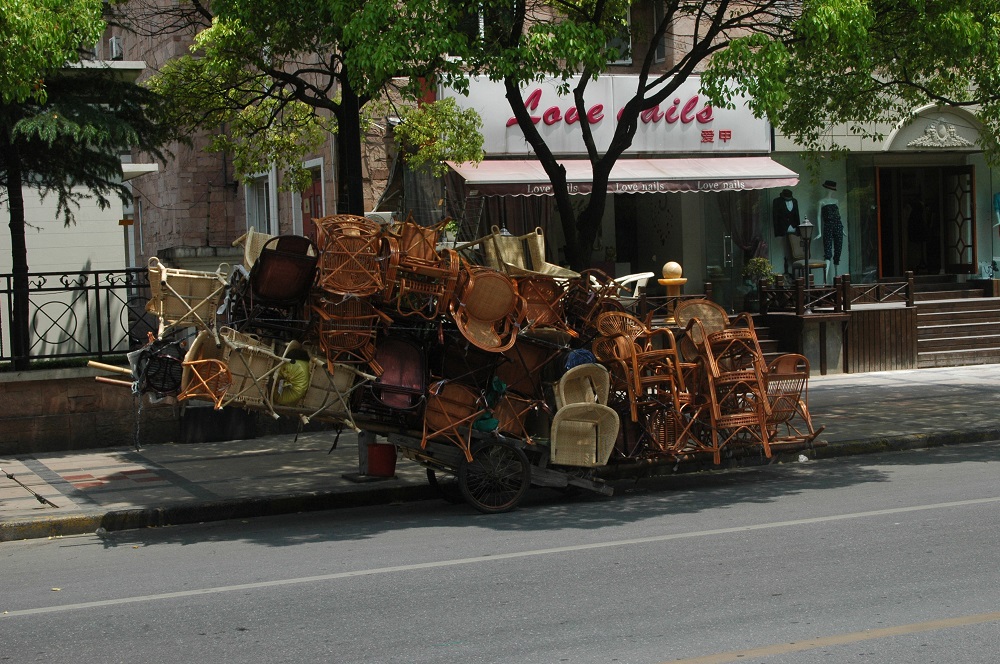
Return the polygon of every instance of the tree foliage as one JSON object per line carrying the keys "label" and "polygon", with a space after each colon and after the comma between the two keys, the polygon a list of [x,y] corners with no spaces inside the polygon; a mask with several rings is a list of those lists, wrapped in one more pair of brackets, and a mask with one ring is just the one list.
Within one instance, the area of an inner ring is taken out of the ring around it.
{"label": "tree foliage", "polygon": [[[299,0],[263,0],[245,1],[219,0],[211,4],[212,24],[198,33],[190,55],[168,62],[150,84],[156,91],[174,100],[175,121],[190,129],[213,133],[212,148],[232,150],[239,175],[247,176],[262,169],[261,165],[275,163],[286,173],[285,187],[301,188],[309,182],[300,162],[318,146],[327,131],[340,133],[338,179],[346,188],[340,195],[352,212],[364,213],[360,182],[362,133],[373,117],[365,115],[370,103],[380,97],[412,103],[421,96],[423,81],[431,75],[463,86],[461,66],[447,54],[464,52],[468,39],[457,28],[463,4],[444,0],[334,0],[316,3]],[[452,145],[447,140],[435,143],[433,160],[446,157],[466,161],[480,156],[465,139]],[[438,113],[411,116],[447,122],[458,137],[475,128],[466,115]],[[410,157],[426,162],[418,151]],[[410,112],[400,109],[394,114],[402,117]]]}

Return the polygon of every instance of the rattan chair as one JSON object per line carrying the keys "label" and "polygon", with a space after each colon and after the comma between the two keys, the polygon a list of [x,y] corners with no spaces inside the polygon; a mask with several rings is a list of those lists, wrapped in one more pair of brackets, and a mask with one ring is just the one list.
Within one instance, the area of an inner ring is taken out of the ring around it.
{"label": "rattan chair", "polygon": [[566,322],[563,298],[566,290],[564,281],[552,277],[534,275],[513,277],[519,295],[524,299],[524,321],[521,332],[564,343],[579,335]]}
{"label": "rattan chair", "polygon": [[231,244],[235,247],[243,247],[244,251],[243,263],[243,267],[248,271],[252,268],[265,244],[274,236],[269,234],[258,231],[251,227],[245,233]]}
{"label": "rattan chair", "polygon": [[355,297],[347,297],[340,299],[328,299],[313,292],[311,299],[311,309],[316,318],[314,332],[320,347],[325,355],[330,366],[337,363],[364,364],[377,376],[383,372],[375,359],[375,340],[379,327],[391,324],[392,319],[366,299]]}
{"label": "rattan chair", "polygon": [[147,311],[156,315],[159,320],[158,338],[173,329],[190,327],[215,333],[217,313],[228,282],[228,265],[222,263],[216,272],[204,272],[170,268],[166,267],[155,257],[151,257],[148,264],[151,298],[147,305]]}
{"label": "rattan chair", "polygon": [[515,341],[523,319],[524,303],[512,281],[507,275],[492,269],[465,263],[463,267],[460,282],[449,309],[452,317],[460,333],[471,343],[483,350],[494,352],[502,352],[512,347]]}
{"label": "rattan chair", "polygon": [[346,295],[367,296],[382,292],[386,286],[382,257],[382,232],[378,223],[367,218],[344,214],[323,217],[315,221],[317,232],[317,243],[321,251],[317,283],[322,290],[333,295]]}
{"label": "rattan chair", "polygon": [[399,334],[387,333],[378,338],[375,345],[375,361],[383,371],[375,380],[369,383],[366,394],[372,397],[365,403],[380,411],[387,411],[397,418],[404,418],[418,414],[425,401],[428,380],[426,354],[425,349],[413,338]]}
{"label": "rattan chair", "polygon": [[791,443],[798,444],[810,444],[826,427],[814,428],[808,406],[808,382],[810,371],[808,359],[801,354],[783,354],[773,359],[768,366],[766,377],[767,391],[770,408],[768,422],[771,446]]}
{"label": "rattan chair", "polygon": [[471,444],[473,425],[487,411],[481,391],[459,382],[441,380],[431,384],[427,394],[427,401],[424,413],[424,423],[421,447],[425,449],[429,441],[452,443],[459,448],[468,462],[472,462]]}
{"label": "rattan chair", "polygon": [[177,396],[178,402],[190,399],[211,402],[216,410],[223,408],[226,395],[233,381],[224,357],[224,350],[215,343],[216,336],[208,330],[201,330],[189,347],[182,363],[181,381]]}
{"label": "rattan chair", "polygon": [[549,262],[546,258],[544,233],[540,227],[530,233],[519,236],[513,236],[494,225],[483,244],[485,258],[488,266],[512,276],[539,275],[567,279],[579,277],[579,273]]}
{"label": "rattan chair", "polygon": [[[582,467],[606,466],[614,448],[620,425],[618,413],[600,401],[606,402],[609,380],[606,369],[596,364],[576,366],[565,373],[556,388],[558,406],[552,421],[550,436],[550,462],[554,464]],[[581,399],[576,402],[569,399]]]}
{"label": "rattan chair", "polygon": [[292,235],[275,236],[264,244],[248,275],[240,265],[233,270],[227,304],[229,326],[241,331],[249,331],[285,339],[301,337],[309,323],[309,317],[305,315],[304,302],[314,282],[319,255],[315,244],[307,237]]}

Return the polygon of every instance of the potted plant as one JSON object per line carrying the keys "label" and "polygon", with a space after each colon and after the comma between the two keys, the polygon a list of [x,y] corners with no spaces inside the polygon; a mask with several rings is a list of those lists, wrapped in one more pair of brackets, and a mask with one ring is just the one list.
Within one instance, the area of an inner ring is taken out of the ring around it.
{"label": "potted plant", "polygon": [[775,281],[774,267],[767,257],[754,257],[745,262],[742,274],[749,286],[745,298],[745,310],[753,312],[759,311],[759,299],[758,284],[762,282],[764,286],[771,286]]}

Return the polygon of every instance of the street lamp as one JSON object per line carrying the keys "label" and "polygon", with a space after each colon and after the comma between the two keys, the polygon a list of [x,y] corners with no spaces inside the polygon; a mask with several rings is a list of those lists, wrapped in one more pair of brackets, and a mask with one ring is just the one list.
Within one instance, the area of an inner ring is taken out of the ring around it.
{"label": "street lamp", "polygon": [[810,268],[811,264],[811,258],[810,254],[811,244],[815,230],[815,226],[805,217],[798,227],[798,233],[804,246],[805,262],[805,270],[807,289],[810,285],[809,283],[811,276],[811,272]]}

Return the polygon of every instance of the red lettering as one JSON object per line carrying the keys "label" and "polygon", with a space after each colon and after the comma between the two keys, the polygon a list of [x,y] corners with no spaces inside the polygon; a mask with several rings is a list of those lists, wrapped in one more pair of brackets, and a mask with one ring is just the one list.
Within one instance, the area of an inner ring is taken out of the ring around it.
{"label": "red lettering", "polygon": [[594,124],[600,121],[604,118],[603,112],[604,108],[603,104],[596,104],[590,108],[587,113],[587,120],[590,124]]}
{"label": "red lettering", "polygon": [[[537,110],[542,94],[542,90],[538,88],[531,92],[525,100],[525,107],[533,111]],[[509,127],[517,124],[517,119],[513,116],[507,120],[506,126]],[[531,116],[532,123],[537,124],[540,119],[538,116]]]}
{"label": "red lettering", "polygon": [[542,119],[546,125],[550,125],[554,124],[562,119],[562,117],[559,107],[553,106],[547,109],[543,112]]}
{"label": "red lettering", "polygon": [[707,123],[713,121],[713,109],[710,105],[706,105],[702,110],[697,113],[696,117],[699,123]]}
{"label": "red lettering", "polygon": [[666,111],[664,116],[666,122],[671,124],[677,122],[677,110],[680,103],[680,98],[675,98],[671,106]]}
{"label": "red lettering", "polygon": [[658,105],[657,105],[649,109],[642,111],[639,118],[645,123],[653,122],[657,122],[662,119],[664,115],[660,110]]}
{"label": "red lettering", "polygon": [[681,112],[681,122],[685,124],[691,123],[694,119],[692,113],[697,106],[699,96],[695,95],[688,100],[684,105]]}
{"label": "red lettering", "polygon": [[575,106],[567,109],[565,114],[564,119],[567,124],[573,124],[579,121],[579,115],[577,110]]}

